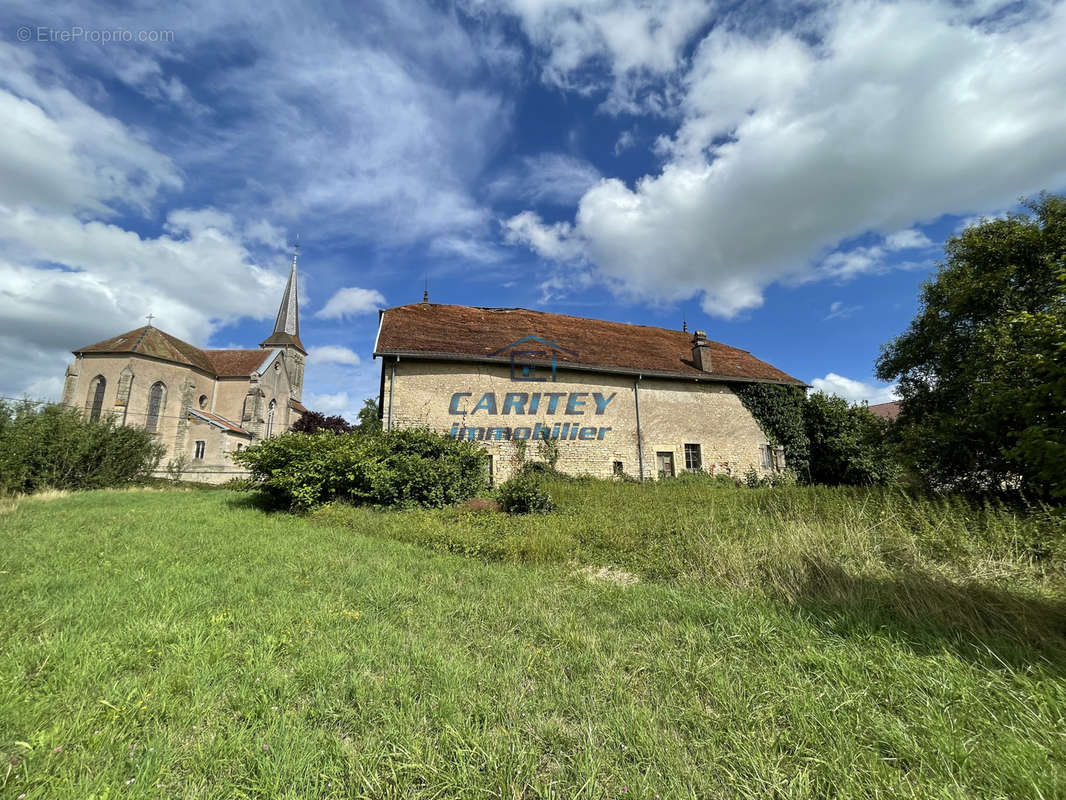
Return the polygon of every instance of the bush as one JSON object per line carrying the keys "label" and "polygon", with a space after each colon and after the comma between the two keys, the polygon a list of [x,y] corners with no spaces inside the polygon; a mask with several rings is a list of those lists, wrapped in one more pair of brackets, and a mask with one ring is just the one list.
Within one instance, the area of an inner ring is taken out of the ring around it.
{"label": "bush", "polygon": [[460,502],[474,496],[485,487],[487,457],[476,443],[456,440],[422,429],[407,429],[388,432],[336,434],[287,434],[261,443],[234,455],[236,461],[249,469],[257,486],[279,503],[294,509],[303,510],[338,499],[377,506],[417,505],[437,507]]}
{"label": "bush", "polygon": [[533,473],[527,472],[520,474],[501,484],[499,491],[500,505],[504,511],[510,514],[521,514],[553,511],[556,506],[551,495],[546,489],[540,477]]}
{"label": "bush", "polygon": [[338,434],[349,433],[353,430],[353,426],[342,417],[338,415],[328,416],[316,411],[307,411],[291,426],[291,431],[301,433],[308,433],[329,432]]}
{"label": "bush", "polygon": [[163,448],[155,443],[152,435],[143,429],[116,425],[111,419],[87,423],[79,411],[56,404],[40,406],[27,402],[13,406],[0,402],[0,493],[28,493],[47,488],[74,490],[109,488],[147,480],[162,456]]}
{"label": "bush", "polygon": [[809,471],[811,483],[831,485],[887,485],[897,480],[900,472],[893,448],[889,441],[889,423],[874,416],[865,406],[850,404],[843,398],[818,392],[808,398],[803,410],[803,415],[810,446],[810,462]]}

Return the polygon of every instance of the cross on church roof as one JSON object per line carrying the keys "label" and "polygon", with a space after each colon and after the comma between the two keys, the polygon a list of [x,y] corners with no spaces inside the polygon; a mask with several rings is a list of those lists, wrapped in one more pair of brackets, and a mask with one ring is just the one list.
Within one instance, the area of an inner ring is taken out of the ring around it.
{"label": "cross on church roof", "polygon": [[145,316],[148,322],[148,326],[151,327],[152,325],[152,321],[155,317],[155,315],[151,313]]}

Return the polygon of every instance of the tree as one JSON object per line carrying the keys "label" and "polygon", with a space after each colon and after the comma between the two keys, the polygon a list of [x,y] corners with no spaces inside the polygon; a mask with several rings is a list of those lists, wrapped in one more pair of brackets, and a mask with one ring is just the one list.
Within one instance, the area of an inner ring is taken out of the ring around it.
{"label": "tree", "polygon": [[808,397],[803,407],[804,423],[810,450],[810,482],[818,484],[841,485],[862,485],[887,484],[896,479],[900,472],[893,448],[889,441],[889,423],[874,416],[865,405],[851,405],[843,398],[818,392]]}
{"label": "tree", "polygon": [[374,398],[366,398],[362,407],[358,413],[356,429],[364,433],[373,433],[381,431],[382,425],[377,400]]}
{"label": "tree", "polygon": [[920,309],[907,331],[885,346],[876,366],[881,380],[897,380],[902,403],[897,430],[902,450],[916,471],[933,487],[993,492],[1017,488],[1043,495],[1063,491],[1061,466],[1064,446],[1062,346],[1066,258],[1066,197],[1045,194],[1024,204],[1032,214],[1011,214],[1006,219],[984,220],[948,240],[944,261],[933,279],[923,284]]}
{"label": "tree", "polygon": [[353,431],[353,426],[342,417],[338,415],[328,416],[316,411],[307,411],[292,427],[292,432],[305,433],[330,432],[336,434],[347,433]]}

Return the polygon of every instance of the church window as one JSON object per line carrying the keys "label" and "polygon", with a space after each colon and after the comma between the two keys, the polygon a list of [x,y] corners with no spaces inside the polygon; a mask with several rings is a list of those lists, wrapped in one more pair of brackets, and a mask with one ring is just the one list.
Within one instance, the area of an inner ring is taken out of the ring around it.
{"label": "church window", "polygon": [[102,375],[98,375],[93,380],[90,386],[89,399],[89,421],[96,421],[100,419],[103,406],[104,395],[106,388],[106,380]]}
{"label": "church window", "polygon": [[197,440],[195,443],[194,458],[198,460],[202,460],[205,456],[206,446],[205,440]]}
{"label": "church window", "polygon": [[208,397],[205,395],[201,395],[198,400],[198,405],[201,410],[206,410],[208,403]]}
{"label": "church window", "polygon": [[166,388],[164,382],[155,382],[150,389],[146,422],[146,429],[153,433],[158,430],[159,422],[164,407],[165,401]]}
{"label": "church window", "polygon": [[268,408],[266,424],[266,431],[265,438],[270,438],[273,428],[276,406],[276,400],[271,400]]}

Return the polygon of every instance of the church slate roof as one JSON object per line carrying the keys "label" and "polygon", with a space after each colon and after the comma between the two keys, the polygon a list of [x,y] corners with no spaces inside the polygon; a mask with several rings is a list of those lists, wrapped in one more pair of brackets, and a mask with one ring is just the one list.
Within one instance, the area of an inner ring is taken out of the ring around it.
{"label": "church slate roof", "polygon": [[246,377],[256,371],[272,353],[261,349],[247,350],[204,350],[177,338],[153,326],[145,326],[74,351],[75,356],[87,353],[109,354],[134,353],[190,366],[219,377]]}
{"label": "church slate roof", "polygon": [[450,360],[509,363],[509,355],[501,350],[526,337],[535,336],[559,345],[556,356],[559,367],[654,377],[767,382],[805,386],[803,382],[745,351],[709,340],[712,372],[703,372],[692,361],[692,332],[561,315],[518,308],[488,308],[422,303],[389,308],[382,313],[374,356],[388,355]]}

